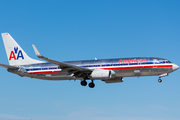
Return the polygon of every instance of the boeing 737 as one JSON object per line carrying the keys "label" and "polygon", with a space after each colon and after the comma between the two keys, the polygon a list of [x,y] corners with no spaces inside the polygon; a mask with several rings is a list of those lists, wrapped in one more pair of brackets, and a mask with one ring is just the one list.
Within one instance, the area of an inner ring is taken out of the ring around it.
{"label": "boeing 737", "polygon": [[75,79],[81,80],[81,85],[86,87],[87,83],[87,79],[92,81],[88,84],[90,88],[95,88],[94,80],[100,80],[106,83],[116,83],[123,82],[123,77],[129,77],[152,76],[159,76],[158,82],[162,82],[161,77],[166,76],[170,73],[178,69],[180,67],[166,59],[159,58],[153,57],[143,57],[127,58],[105,59],[86,60],[80,61],[69,61],[63,62],[54,60],[43,56],[34,45],[32,45],[35,52],[36,56],[45,61],[36,60],[29,57],[25,52],[11,36],[9,33],[2,33],[2,37],[4,44],[9,64],[10,65],[0,64],[1,66],[7,69],[8,72],[14,73],[20,76],[24,76],[32,78],[47,80],[77,80]]}

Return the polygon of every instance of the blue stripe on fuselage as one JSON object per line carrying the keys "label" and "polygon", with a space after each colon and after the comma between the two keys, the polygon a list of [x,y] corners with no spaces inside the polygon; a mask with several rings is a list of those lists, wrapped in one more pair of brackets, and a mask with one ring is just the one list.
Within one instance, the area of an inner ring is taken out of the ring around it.
{"label": "blue stripe on fuselage", "polygon": [[[141,63],[126,63],[112,64],[106,64],[92,65],[76,65],[79,67],[87,68],[102,67],[118,66],[128,66],[139,65],[143,65],[158,64],[166,64],[162,62],[154,62],[156,63],[152,62],[144,62],[146,63],[143,62]],[[54,70],[61,69],[57,66],[59,65],[54,65],[53,67],[50,65],[47,64],[42,66],[36,67],[35,65],[35,68],[31,66],[29,66],[33,68],[27,68],[26,66],[25,70],[27,71],[31,71],[46,70]],[[49,64],[51,64],[50,62]]]}

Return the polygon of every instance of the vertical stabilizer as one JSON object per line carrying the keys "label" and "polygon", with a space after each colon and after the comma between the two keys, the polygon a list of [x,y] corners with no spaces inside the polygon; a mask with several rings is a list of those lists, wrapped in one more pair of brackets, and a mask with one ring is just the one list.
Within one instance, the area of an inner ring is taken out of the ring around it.
{"label": "vertical stabilizer", "polygon": [[22,65],[26,65],[39,63],[43,63],[45,62],[41,61],[30,58],[18,44],[11,36],[9,33],[2,33],[2,37],[4,44],[7,56],[9,63],[9,65],[17,65],[15,66]]}

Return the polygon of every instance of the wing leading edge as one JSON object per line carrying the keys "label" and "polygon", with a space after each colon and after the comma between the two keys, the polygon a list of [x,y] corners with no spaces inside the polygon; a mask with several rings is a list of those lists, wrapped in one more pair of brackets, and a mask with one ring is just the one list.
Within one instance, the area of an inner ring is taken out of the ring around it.
{"label": "wing leading edge", "polygon": [[36,45],[32,45],[34,50],[37,57],[44,60],[54,64],[59,65],[60,68],[63,69],[71,69],[69,70],[83,73],[91,73],[92,71],[92,70],[84,68],[69,64],[62,62],[61,62],[54,60],[48,58],[43,56],[35,46]]}

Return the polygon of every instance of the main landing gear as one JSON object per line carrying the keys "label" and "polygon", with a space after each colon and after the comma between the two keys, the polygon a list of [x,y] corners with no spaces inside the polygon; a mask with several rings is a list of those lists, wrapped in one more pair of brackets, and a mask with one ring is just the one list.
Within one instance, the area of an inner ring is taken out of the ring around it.
{"label": "main landing gear", "polygon": [[81,81],[81,85],[84,86],[88,85],[87,84],[86,80],[82,80],[84,81]]}
{"label": "main landing gear", "polygon": [[[94,88],[95,86],[94,81],[93,83],[93,79],[92,82],[90,82],[88,86],[91,88]],[[82,86],[86,86],[87,84],[86,80],[82,80],[81,83]]]}
{"label": "main landing gear", "polygon": [[93,79],[92,82],[89,83],[89,87],[92,88],[96,87],[95,86],[94,82],[93,84]]}

